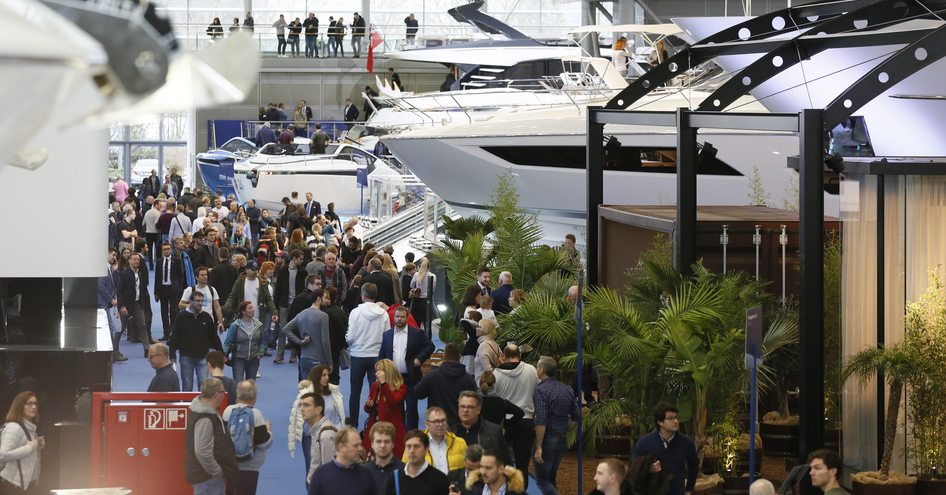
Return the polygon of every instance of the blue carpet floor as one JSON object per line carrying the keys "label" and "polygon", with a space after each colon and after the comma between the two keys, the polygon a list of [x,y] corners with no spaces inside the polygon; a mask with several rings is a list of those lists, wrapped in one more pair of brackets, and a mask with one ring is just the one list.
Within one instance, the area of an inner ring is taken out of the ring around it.
{"label": "blue carpet floor", "polygon": [[[267,457],[260,474],[258,493],[262,495],[281,493],[305,494],[305,469],[300,445],[296,446],[296,457],[290,459],[287,440],[289,413],[297,393],[297,368],[295,364],[288,364],[288,352],[286,364],[274,364],[271,358],[264,358],[260,368],[260,377],[257,381],[259,392],[257,406],[272,423],[274,443],[267,453]],[[113,392],[145,391],[153,376],[153,370],[143,355],[141,344],[131,344],[123,337],[120,350],[129,358],[127,362],[113,364]],[[162,331],[158,305],[152,301],[154,316],[151,332],[154,338],[161,337]],[[350,372],[346,370],[340,373],[340,385],[347,404],[347,399],[350,395]],[[421,417],[421,428],[423,428],[423,412],[426,408],[426,400],[421,400],[418,406]],[[539,493],[535,486],[534,480],[530,480],[529,495],[535,495]],[[365,386],[359,403],[363,404],[367,399],[368,388]],[[435,337],[435,345],[441,349],[444,345]],[[362,423],[365,417],[363,411],[360,416]]]}

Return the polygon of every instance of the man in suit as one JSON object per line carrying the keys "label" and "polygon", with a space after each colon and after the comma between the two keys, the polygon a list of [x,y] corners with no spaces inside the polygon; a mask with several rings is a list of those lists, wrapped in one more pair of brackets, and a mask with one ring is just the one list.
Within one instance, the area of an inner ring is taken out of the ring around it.
{"label": "man in suit", "polygon": [[147,187],[150,191],[150,195],[157,197],[161,190],[161,182],[156,170],[152,169],[151,171],[151,175],[143,180],[142,186],[143,188]]}
{"label": "man in suit", "polygon": [[165,341],[169,338],[171,326],[176,318],[178,311],[178,302],[184,287],[184,278],[181,257],[173,255],[170,243],[164,242],[161,246],[161,255],[156,262],[154,293],[155,301],[160,303],[160,310],[163,332],[163,337],[159,340]]}
{"label": "man in suit", "polygon": [[408,429],[416,429],[419,420],[417,406],[418,400],[414,393],[415,385],[422,379],[421,367],[434,350],[434,346],[428,339],[425,332],[417,328],[408,326],[408,311],[406,307],[400,306],[395,310],[394,321],[394,327],[385,331],[382,337],[382,343],[378,358],[393,360],[403,378],[407,387],[405,424]]}
{"label": "man in suit", "polygon": [[119,346],[122,332],[120,320],[118,314],[118,280],[119,276],[113,268],[117,260],[117,251],[113,248],[109,248],[107,258],[107,271],[106,275],[99,277],[97,287],[97,303],[98,307],[106,312],[113,348],[112,358],[113,362],[120,362],[127,361],[126,357],[120,353]]}
{"label": "man in suit", "polygon": [[141,254],[135,253],[128,258],[129,266],[119,275],[119,287],[118,298],[120,314],[127,319],[127,326],[130,337],[138,338],[132,342],[140,342],[143,346],[143,357],[148,358],[148,349],[152,343],[150,329],[146,327],[146,321],[144,305],[149,304],[148,285],[148,270],[140,270],[141,260]]}
{"label": "man in suit", "polygon": [[380,257],[376,256],[369,261],[368,270],[368,275],[362,279],[362,284],[367,283],[376,284],[378,293],[376,300],[390,306],[395,305],[395,291],[392,277],[387,273],[381,270],[382,264]]}
{"label": "man in suit", "polygon": [[353,122],[358,118],[359,112],[356,106],[353,105],[351,99],[346,99],[345,103],[344,112],[344,120],[349,123],[346,124],[348,129],[351,129],[353,126],[352,122]]}
{"label": "man in suit", "polygon": [[[289,309],[292,302],[298,295],[302,295],[306,289],[305,283],[307,274],[303,264],[304,256],[302,250],[294,249],[290,254],[290,260],[277,272],[276,283],[273,295],[273,301],[278,311],[279,320],[285,324],[289,322]],[[282,362],[285,354],[286,340],[285,334],[281,334],[278,341],[275,363]],[[295,363],[299,352],[298,348],[292,347],[290,354],[290,363]]]}
{"label": "man in suit", "polygon": [[305,209],[307,217],[310,219],[322,213],[321,206],[319,202],[314,200],[312,192],[307,192],[305,195],[306,199],[306,203],[303,205]]}

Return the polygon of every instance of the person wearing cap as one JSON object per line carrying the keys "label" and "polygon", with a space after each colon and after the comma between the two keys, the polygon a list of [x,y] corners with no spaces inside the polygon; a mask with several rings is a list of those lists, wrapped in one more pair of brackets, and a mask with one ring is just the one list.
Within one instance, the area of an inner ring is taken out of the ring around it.
{"label": "person wearing cap", "polygon": [[270,122],[266,120],[260,128],[257,133],[255,139],[257,146],[262,147],[269,143],[273,143],[277,142],[277,138],[275,133],[271,126]]}
{"label": "person wearing cap", "polygon": [[271,311],[272,319],[274,323],[278,321],[278,314],[269,292],[257,276],[258,274],[259,266],[256,260],[249,259],[247,263],[244,274],[240,275],[234,284],[224,306],[224,313],[233,319],[236,309],[242,301],[251,301],[253,308],[267,308]]}

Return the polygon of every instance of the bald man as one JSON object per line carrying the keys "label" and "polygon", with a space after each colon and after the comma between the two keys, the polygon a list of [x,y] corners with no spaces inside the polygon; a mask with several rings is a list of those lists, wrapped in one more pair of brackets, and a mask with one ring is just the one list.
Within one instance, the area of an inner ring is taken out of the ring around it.
{"label": "bald man", "polygon": [[749,495],[777,495],[773,484],[769,480],[763,479],[758,479],[752,483],[749,489]]}

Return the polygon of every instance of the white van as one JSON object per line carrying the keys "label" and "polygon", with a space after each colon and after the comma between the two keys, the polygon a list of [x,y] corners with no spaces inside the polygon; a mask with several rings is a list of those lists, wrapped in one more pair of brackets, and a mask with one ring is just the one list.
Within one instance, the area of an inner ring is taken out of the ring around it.
{"label": "white van", "polygon": [[160,177],[159,159],[139,159],[132,168],[130,184],[136,186],[141,184],[145,178],[151,175],[151,171],[153,170],[157,171]]}

